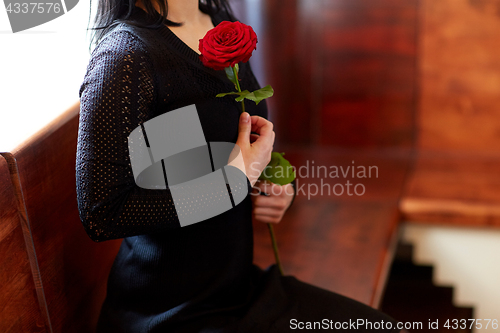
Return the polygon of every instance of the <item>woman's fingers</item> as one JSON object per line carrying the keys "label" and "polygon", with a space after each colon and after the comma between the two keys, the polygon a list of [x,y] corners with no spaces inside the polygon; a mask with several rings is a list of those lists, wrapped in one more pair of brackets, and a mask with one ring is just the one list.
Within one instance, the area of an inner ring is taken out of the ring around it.
{"label": "woman's fingers", "polygon": [[259,135],[256,142],[264,142],[271,146],[274,144],[275,134],[273,130],[273,124],[269,121],[261,117],[257,116],[251,116],[251,131]]}
{"label": "woman's fingers", "polygon": [[271,207],[256,207],[253,212],[254,215],[259,215],[273,217],[281,217],[282,215],[282,210],[277,208]]}
{"label": "woman's fingers", "polygon": [[[278,209],[283,211],[286,210],[288,202],[287,198],[288,196],[280,185],[272,184],[276,186],[272,188],[279,189],[274,191],[270,190],[269,189],[273,186],[262,186],[263,181],[259,181],[253,186],[251,198],[255,208],[260,207]],[[262,195],[259,193],[267,193],[270,195]],[[268,189],[268,192],[262,190],[261,188]]]}
{"label": "woman's fingers", "polygon": [[283,198],[274,196],[271,196],[253,195],[253,202],[256,207],[263,207],[285,210],[287,206],[287,201]]}
{"label": "woman's fingers", "polygon": [[[260,180],[253,186],[251,198],[253,203],[253,216],[256,221],[271,223],[279,223],[290,204],[294,195],[293,185],[289,184],[283,186]],[[261,195],[261,193],[268,193],[268,195]]]}
{"label": "woman's fingers", "polygon": [[259,137],[259,135],[255,134],[251,133],[253,134],[250,134],[250,143],[252,143],[256,141]]}
{"label": "woman's fingers", "polygon": [[[229,164],[238,168],[244,172],[251,184],[253,186],[261,173],[270,160],[275,137],[273,129],[273,124],[264,118],[257,116],[251,116],[245,112],[240,115],[239,132],[236,144],[240,148],[241,156],[241,160],[232,156],[231,157]],[[254,134],[250,134],[253,130]]]}
{"label": "woman's fingers", "polygon": [[281,218],[267,216],[261,215],[255,215],[253,216],[254,220],[255,220],[259,222],[270,223],[278,224],[281,220]]}
{"label": "woman's fingers", "polygon": [[260,191],[271,195],[279,195],[283,192],[283,187],[277,184],[272,183],[267,181],[263,181],[259,180],[255,185],[254,187],[258,188]]}
{"label": "woman's fingers", "polygon": [[260,135],[262,130],[271,130],[273,129],[273,125],[271,122],[264,118],[259,116],[251,116],[252,133],[253,132],[254,132]]}
{"label": "woman's fingers", "polygon": [[248,146],[250,143],[250,136],[252,124],[251,123],[251,119],[250,115],[246,112],[244,112],[240,115],[239,124],[239,131],[237,140],[236,144],[242,148]]}
{"label": "woman's fingers", "polygon": [[265,193],[269,195],[274,196],[293,195],[294,193],[293,187],[291,184],[281,185],[276,184],[266,181],[264,181],[258,180],[255,184],[253,188],[253,192],[255,193],[259,193],[260,195],[260,192]]}

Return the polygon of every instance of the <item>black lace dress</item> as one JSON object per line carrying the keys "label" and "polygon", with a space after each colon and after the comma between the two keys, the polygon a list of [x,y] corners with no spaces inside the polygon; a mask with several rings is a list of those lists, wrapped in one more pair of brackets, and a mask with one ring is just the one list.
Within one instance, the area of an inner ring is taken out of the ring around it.
{"label": "black lace dress", "polygon": [[[287,332],[300,323],[324,321],[341,322],[359,319],[396,323],[394,320],[362,304],[325,290],[301,282],[291,276],[281,277],[274,265],[264,271],[252,264],[253,238],[250,196],[234,208],[208,220],[184,227],[180,226],[169,190],[143,189],[135,184],[129,159],[127,139],[131,131],[149,119],[184,106],[195,104],[207,142],[236,142],[240,106],[232,97],[216,98],[215,94],[234,90],[223,71],[215,71],[203,66],[197,54],[172,33],[166,26],[153,30],[122,23],[106,36],[93,51],[80,91],[81,106],[76,169],[78,206],[82,222],[89,236],[95,241],[123,238],[123,242],[113,265],[108,281],[107,296],[102,308],[98,326],[99,332]],[[245,89],[260,88],[248,63],[240,65],[241,86]],[[267,117],[266,101],[258,104],[246,102],[249,114]],[[212,16],[214,26],[229,18],[222,13]],[[133,14],[139,21],[147,13],[136,7]]]}

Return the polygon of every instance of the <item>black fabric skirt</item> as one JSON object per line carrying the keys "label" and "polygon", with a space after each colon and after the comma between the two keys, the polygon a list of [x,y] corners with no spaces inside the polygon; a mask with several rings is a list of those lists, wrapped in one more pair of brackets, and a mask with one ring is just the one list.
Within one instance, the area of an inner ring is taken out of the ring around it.
{"label": "black fabric skirt", "polygon": [[223,308],[214,308],[209,305],[202,311],[198,311],[191,316],[185,316],[179,321],[171,311],[167,313],[143,313],[126,311],[118,304],[113,304],[108,298],[104,303],[98,325],[97,332],[132,332],[136,333],[149,332],[228,332],[254,333],[263,332],[288,332],[304,330],[310,332],[339,331],[376,332],[399,332],[396,320],[366,305],[333,292],[302,282],[292,276],[281,276],[276,265],[272,265],[264,271],[257,266],[253,266],[252,277],[254,284],[248,294],[250,296],[238,306],[234,306]]}

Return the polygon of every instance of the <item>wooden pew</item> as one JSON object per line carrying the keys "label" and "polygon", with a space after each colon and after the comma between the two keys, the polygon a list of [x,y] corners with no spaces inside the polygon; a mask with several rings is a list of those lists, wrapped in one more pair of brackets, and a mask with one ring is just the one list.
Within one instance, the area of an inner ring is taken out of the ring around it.
{"label": "wooden pew", "polygon": [[36,253],[36,265],[39,270],[40,282],[49,316],[49,328],[51,332],[92,332],[95,326],[102,302],[104,298],[107,278],[113,260],[121,242],[120,240],[100,243],[94,243],[86,234],[80,221],[77,208],[75,170],[79,106],[78,102],[74,106],[9,154],[4,154],[9,161],[17,166],[19,181],[18,195],[23,197],[25,213],[23,217],[30,227],[30,233]]}
{"label": "wooden pew", "polygon": [[467,154],[422,152],[418,158],[403,195],[400,206],[401,211],[405,220],[420,223],[428,223],[446,225],[489,227],[500,227],[500,175],[499,171],[500,161],[500,156],[482,156]]}
{"label": "wooden pew", "polygon": [[[280,147],[277,151],[285,151],[288,159],[298,168],[314,162],[315,166],[330,166],[345,167],[352,166],[354,160],[356,166],[378,166],[378,177],[373,173],[371,178],[353,178],[350,171],[346,178],[313,177],[311,172],[308,177],[299,177],[297,187],[303,186],[290,209],[275,229],[285,273],[293,275],[301,280],[355,299],[373,307],[378,307],[381,299],[399,235],[398,225],[401,218],[398,208],[398,201],[404,186],[406,174],[411,162],[411,154],[408,150],[386,151],[364,151],[321,148],[301,149],[290,147]],[[254,223],[255,235],[254,262],[264,268],[274,263],[274,259],[268,229],[263,223]],[[307,197],[307,189],[311,184],[311,194],[314,190],[314,185],[321,186],[322,182],[333,186],[338,183],[344,185],[348,179],[352,185],[362,183],[365,187],[365,194],[359,196],[355,195],[349,196],[346,191],[338,196],[333,193],[321,192],[314,196]]]}
{"label": "wooden pew", "polygon": [[37,292],[42,292],[39,285],[35,288],[28,252],[25,240],[30,241],[30,234],[26,226],[20,223],[19,212],[19,202],[14,189],[6,160],[0,154],[0,256],[1,260],[0,279],[0,332],[6,333],[23,332],[46,332],[46,317],[42,314],[38,299]]}

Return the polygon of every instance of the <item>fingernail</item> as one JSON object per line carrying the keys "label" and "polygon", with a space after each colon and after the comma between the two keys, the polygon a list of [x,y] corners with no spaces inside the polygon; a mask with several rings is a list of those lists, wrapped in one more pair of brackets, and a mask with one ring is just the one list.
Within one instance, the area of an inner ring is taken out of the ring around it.
{"label": "fingernail", "polygon": [[242,122],[246,123],[248,122],[250,117],[248,113],[246,112],[244,112],[242,116]]}

